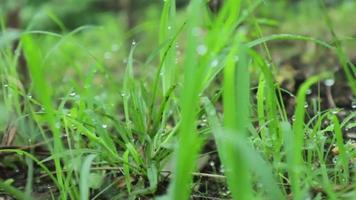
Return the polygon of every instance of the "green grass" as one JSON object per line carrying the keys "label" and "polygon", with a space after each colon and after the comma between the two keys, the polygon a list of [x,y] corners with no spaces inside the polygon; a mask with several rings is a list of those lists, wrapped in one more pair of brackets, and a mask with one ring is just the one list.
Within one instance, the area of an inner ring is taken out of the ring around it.
{"label": "green grass", "polygon": [[[355,96],[354,67],[336,34],[325,7],[321,4],[321,14],[334,41],[330,42],[304,35],[285,33],[263,35],[266,19],[259,19],[259,9],[270,3],[261,0],[248,3],[244,1],[226,0],[219,13],[211,13],[203,0],[192,0],[186,10],[176,11],[176,0],[166,0],[162,5],[161,14],[140,23],[136,28],[125,33],[115,26],[117,22],[109,17],[104,18],[103,27],[83,26],[69,32],[62,21],[53,12],[47,11],[47,17],[60,27],[63,33],[32,29],[35,20],[18,37],[20,43],[15,53],[7,40],[9,32],[3,20],[1,24],[0,53],[0,80],[2,85],[0,95],[0,135],[5,136],[13,127],[17,136],[10,144],[15,147],[5,146],[0,147],[1,165],[16,169],[19,162],[24,166],[25,180],[20,180],[16,177],[4,180],[0,174],[0,197],[4,193],[18,199],[121,199],[153,198],[182,200],[198,193],[196,189],[199,183],[194,175],[198,173],[205,144],[214,142],[223,170],[224,183],[228,188],[231,199],[356,199],[355,169],[354,165],[356,154],[354,145],[345,140],[343,130],[355,127],[355,113],[352,109],[346,110],[331,109],[321,110],[320,83],[333,75],[331,71],[309,77],[292,98],[295,103],[293,118],[282,101],[284,93],[290,93],[274,80],[279,67],[274,61],[269,45],[277,41],[306,42],[331,51],[340,64],[346,75],[350,89]],[[24,81],[18,58],[21,50],[26,58],[30,81]],[[313,85],[319,85],[318,94],[313,106],[309,101],[307,92]],[[44,194],[38,194],[37,188],[42,185],[49,185]],[[32,145],[38,145],[46,152],[42,156]],[[306,102],[316,112],[310,117]],[[336,114],[342,111],[347,114],[343,118]],[[333,155],[333,147],[338,148],[338,155]],[[16,182],[21,182],[23,186],[18,187]],[[217,184],[216,180],[211,180],[211,184]]]}

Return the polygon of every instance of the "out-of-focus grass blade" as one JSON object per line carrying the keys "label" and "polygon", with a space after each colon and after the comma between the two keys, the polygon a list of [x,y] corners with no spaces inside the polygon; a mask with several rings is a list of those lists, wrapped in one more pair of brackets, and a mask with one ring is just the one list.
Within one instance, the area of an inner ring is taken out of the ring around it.
{"label": "out-of-focus grass blade", "polygon": [[[35,93],[45,110],[45,117],[48,123],[53,135],[54,141],[54,147],[53,149],[54,153],[58,153],[62,152],[63,147],[62,146],[61,135],[58,128],[56,128],[55,123],[56,119],[51,97],[51,89],[48,84],[45,80],[44,65],[41,54],[40,49],[29,35],[25,35],[21,38],[21,42],[23,45],[24,54],[28,64],[34,90]],[[59,159],[54,159],[54,160],[58,182],[61,190],[64,190],[64,186],[63,177],[62,167]]]}
{"label": "out-of-focus grass blade", "polygon": [[327,48],[331,49],[335,48],[333,46],[321,40],[316,39],[311,37],[301,35],[289,34],[275,34],[267,36],[266,36],[252,41],[247,43],[248,48],[249,47],[253,47],[262,44],[266,42],[280,40],[294,40],[307,41],[315,43]]}
{"label": "out-of-focus grass blade", "polygon": [[[223,95],[224,115],[224,127],[227,132],[232,132],[236,135],[242,135],[246,136],[250,118],[249,113],[250,106],[249,97],[250,95],[248,61],[247,52],[247,47],[243,45],[240,38],[237,38],[228,57],[224,72],[224,91]],[[227,177],[227,181],[233,197],[235,199],[253,199],[251,178],[246,161],[243,157],[242,151],[235,151],[234,141],[222,140],[223,147],[221,148],[223,157],[221,158],[226,170],[225,173]],[[236,63],[236,54],[238,57],[238,63]]]}
{"label": "out-of-focus grass blade", "polygon": [[258,176],[258,180],[262,183],[262,187],[270,199],[283,199],[283,194],[277,184],[275,179],[273,175],[272,167],[265,161],[262,158],[257,151],[255,151],[252,147],[248,145],[250,143],[247,138],[240,135],[236,136],[236,134],[222,131],[222,128],[218,119],[217,114],[213,105],[208,98],[204,98],[203,100],[209,123],[212,127],[213,132],[217,145],[219,156],[221,158],[225,156],[224,147],[229,141],[233,141],[233,144],[235,151],[240,151],[244,156],[244,162],[248,163],[248,168]]}
{"label": "out-of-focus grass blade", "polygon": [[188,13],[189,19],[187,26],[187,45],[185,57],[184,80],[182,93],[180,101],[181,105],[181,123],[179,135],[179,140],[175,156],[175,161],[176,167],[174,176],[170,186],[169,193],[170,199],[177,200],[185,200],[189,197],[192,179],[192,172],[195,170],[197,154],[201,144],[200,139],[197,134],[196,127],[196,116],[199,99],[199,90],[201,86],[202,79],[201,68],[196,51],[198,44],[198,39],[195,31],[198,27],[200,20],[203,4],[202,0],[191,1]]}
{"label": "out-of-focus grass blade", "polygon": [[80,199],[83,200],[88,200],[89,198],[89,191],[90,187],[89,182],[91,165],[93,161],[96,156],[95,154],[90,154],[92,155],[87,156],[84,161],[81,169],[80,176],[80,186],[79,184],[80,190]]}

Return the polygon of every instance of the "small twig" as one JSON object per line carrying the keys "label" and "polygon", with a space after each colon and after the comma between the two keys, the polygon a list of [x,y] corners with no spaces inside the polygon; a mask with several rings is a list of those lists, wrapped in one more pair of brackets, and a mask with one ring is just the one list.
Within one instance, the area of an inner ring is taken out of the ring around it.
{"label": "small twig", "polygon": [[332,87],[328,86],[326,88],[326,94],[329,105],[331,108],[336,108],[335,102],[334,102],[331,90],[331,88]]}
{"label": "small twig", "polygon": [[194,175],[193,176],[208,177],[208,178],[221,179],[226,179],[226,176],[222,175],[215,174],[201,173],[196,172],[192,174]]}
{"label": "small twig", "polygon": [[227,200],[225,199],[224,199],[216,197],[211,197],[199,195],[196,195],[192,194],[191,197],[196,198],[203,199],[218,200]]}
{"label": "small twig", "polygon": [[[203,173],[197,172],[193,172],[192,175],[195,176],[205,177],[219,179],[226,179],[226,176],[222,175],[214,174]],[[169,171],[161,171],[161,173],[164,173],[169,175],[172,173]]]}

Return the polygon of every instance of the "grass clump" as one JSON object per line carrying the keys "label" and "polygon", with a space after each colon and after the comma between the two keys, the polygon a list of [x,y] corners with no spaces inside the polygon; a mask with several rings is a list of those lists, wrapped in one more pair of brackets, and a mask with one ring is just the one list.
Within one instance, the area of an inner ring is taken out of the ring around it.
{"label": "grass clump", "polygon": [[[354,128],[355,112],[351,109],[326,108],[321,105],[325,100],[321,95],[324,91],[320,84],[336,75],[331,71],[309,77],[294,91],[289,91],[276,81],[275,77],[280,67],[274,60],[269,44],[276,41],[304,42],[333,52],[347,78],[351,94],[355,96],[354,79],[354,68],[334,30],[326,9],[321,1],[321,10],[334,41],[329,42],[304,35],[292,34],[279,34],[263,35],[264,21],[257,17],[264,1],[245,1],[225,0],[218,13],[210,11],[205,0],[192,0],[185,11],[176,11],[176,0],[167,0],[163,3],[160,17],[150,23],[158,35],[141,33],[141,39],[131,41],[135,32],[145,27],[140,25],[126,35],[119,30],[114,30],[111,23],[106,27],[82,26],[70,32],[55,14],[47,16],[61,26],[62,33],[32,29],[31,25],[14,38],[19,41],[14,50],[12,42],[5,42],[0,51],[1,95],[0,108],[3,112],[0,121],[3,144],[0,148],[1,160],[0,171],[18,170],[24,177],[13,174],[0,176],[0,194],[20,199],[181,199],[198,198],[267,199],[352,199],[356,197],[354,178],[355,145],[351,140],[347,142],[344,130]],[[201,189],[205,177],[209,184],[216,185],[219,196],[212,196],[213,191]],[[219,170],[205,172],[209,165],[205,158],[219,164]],[[293,112],[289,111],[286,105],[288,97],[292,99]],[[312,88],[318,94],[312,99],[307,95]],[[10,33],[2,22],[2,37]],[[111,34],[117,35],[117,43],[110,44]],[[100,41],[112,46],[100,47]],[[209,146],[213,146],[213,153],[207,151]]]}

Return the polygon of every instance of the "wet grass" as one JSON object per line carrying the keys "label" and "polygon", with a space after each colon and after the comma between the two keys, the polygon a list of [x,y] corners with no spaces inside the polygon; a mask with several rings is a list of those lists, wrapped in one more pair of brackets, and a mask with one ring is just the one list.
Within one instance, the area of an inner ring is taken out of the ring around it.
{"label": "wet grass", "polygon": [[[356,199],[354,179],[355,144],[345,140],[344,129],[354,127],[355,112],[351,109],[341,109],[333,108],[322,110],[320,92],[313,108],[317,111],[314,116],[309,116],[307,94],[310,88],[334,77],[332,71],[309,77],[299,88],[295,96],[290,92],[295,102],[294,117],[287,112],[282,94],[287,92],[274,80],[279,67],[273,61],[268,44],[277,40],[302,41],[318,45],[333,52],[345,74],[355,96],[354,66],[343,49],[343,45],[334,32],[323,3],[319,4],[334,41],[329,42],[303,35],[291,34],[263,35],[263,27],[255,15],[260,7],[264,6],[262,0],[248,3],[234,0],[226,0],[219,13],[211,13],[203,0],[192,0],[183,16],[175,10],[175,0],[165,0],[159,20],[151,25],[159,28],[155,30],[157,44],[147,47],[147,41],[127,41],[130,36],[119,38],[121,30],[112,30],[112,23],[102,28],[85,26],[64,34],[29,29],[18,35],[20,43],[14,52],[10,42],[1,47],[0,66],[2,89],[0,132],[4,138],[0,149],[1,171],[8,172],[16,169],[26,177],[21,179],[0,174],[0,192],[18,199],[149,199],[157,197],[164,199],[188,199],[195,191],[193,174],[199,174],[200,165],[207,165],[201,158],[206,143],[214,140],[221,164],[222,174],[210,174],[224,177],[231,199]],[[107,29],[118,35],[117,43],[104,40],[111,50],[102,50],[100,37]],[[24,53],[30,80],[26,82],[18,58]],[[3,22],[2,27],[3,35],[9,34]],[[45,191],[39,192],[40,185],[45,185]],[[211,92],[212,87],[218,88],[218,92]],[[340,117],[339,112],[346,112],[346,116]],[[258,32],[254,38],[250,32]],[[210,191],[205,191],[208,199]]]}

